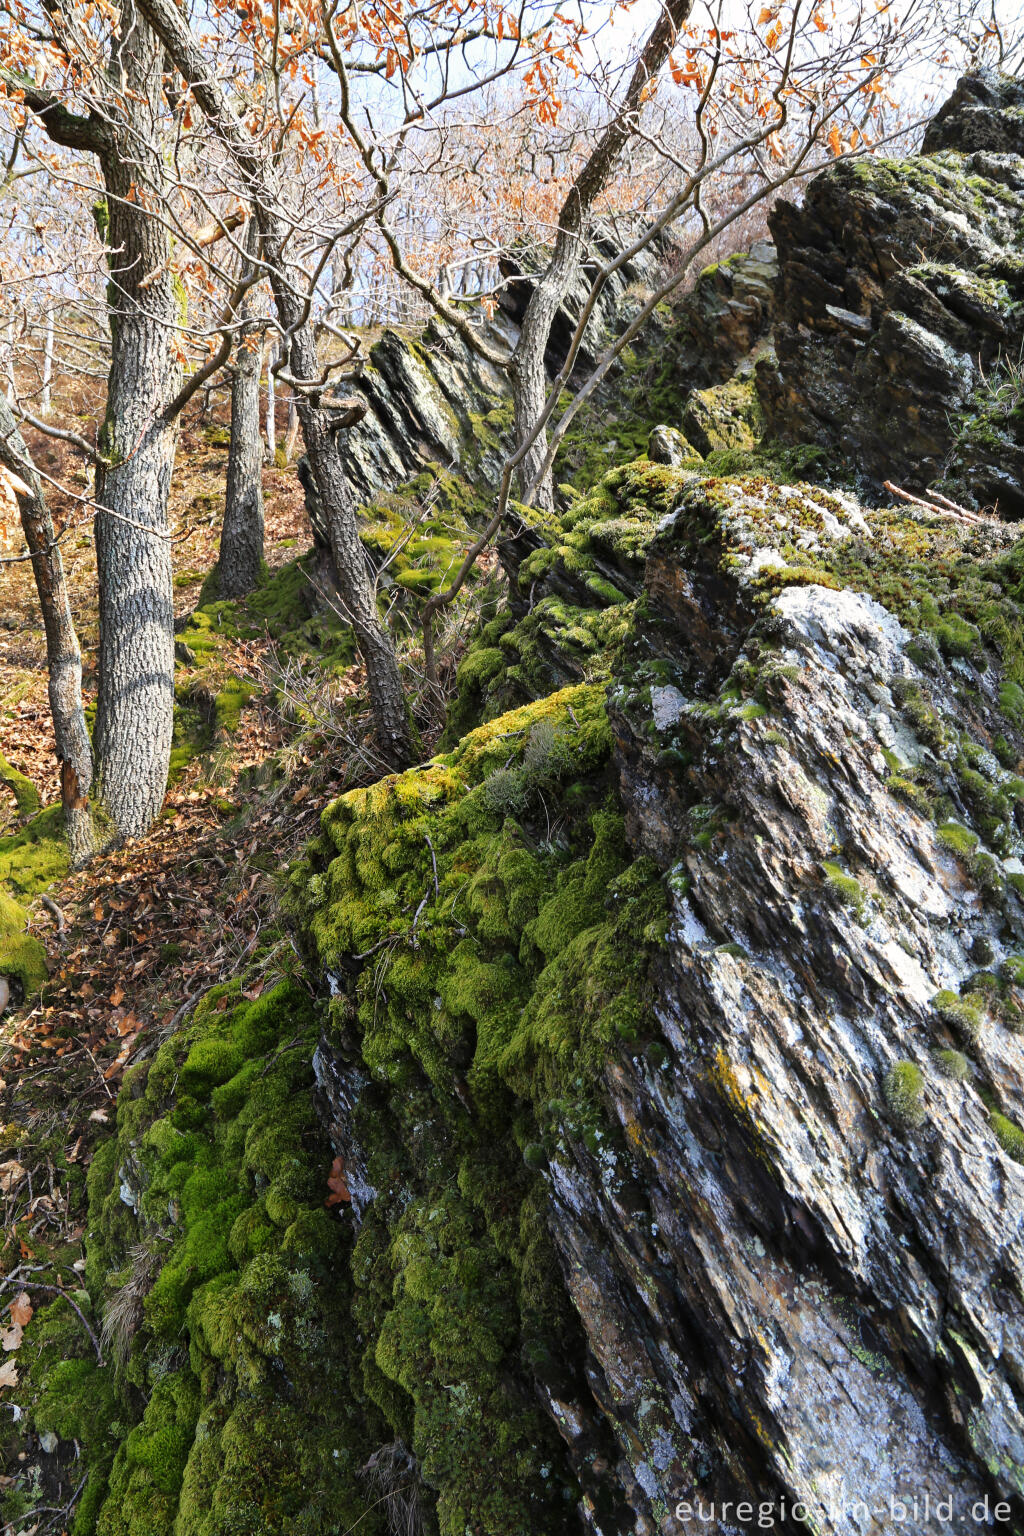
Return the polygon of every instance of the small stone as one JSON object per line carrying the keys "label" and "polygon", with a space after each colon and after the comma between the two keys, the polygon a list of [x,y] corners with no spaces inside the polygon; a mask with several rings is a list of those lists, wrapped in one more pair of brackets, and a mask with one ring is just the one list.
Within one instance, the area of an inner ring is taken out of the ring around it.
{"label": "small stone", "polygon": [[678,467],[689,460],[694,461],[699,460],[700,456],[687,440],[683,433],[676,428],[665,425],[658,425],[651,431],[648,441],[648,458],[652,462],[673,467]]}

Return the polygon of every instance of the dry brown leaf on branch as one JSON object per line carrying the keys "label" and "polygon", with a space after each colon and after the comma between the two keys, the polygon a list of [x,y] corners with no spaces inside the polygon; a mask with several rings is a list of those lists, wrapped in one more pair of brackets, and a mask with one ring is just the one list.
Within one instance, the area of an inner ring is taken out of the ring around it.
{"label": "dry brown leaf on branch", "polygon": [[7,1387],[15,1387],[18,1383],[19,1377],[15,1363],[11,1358],[0,1364],[0,1389]]}

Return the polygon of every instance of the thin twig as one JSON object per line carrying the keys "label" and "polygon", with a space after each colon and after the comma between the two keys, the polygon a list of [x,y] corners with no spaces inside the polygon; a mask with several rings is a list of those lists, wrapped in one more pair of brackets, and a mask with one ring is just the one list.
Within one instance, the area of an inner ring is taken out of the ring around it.
{"label": "thin twig", "polygon": [[939,505],[935,502],[924,499],[905,490],[886,480],[883,485],[886,490],[909,503],[919,506],[939,516],[974,525],[985,525],[999,520],[994,518],[971,512],[949,501],[945,497],[941,498],[945,505]]}
{"label": "thin twig", "polygon": [[16,1284],[25,1289],[35,1289],[58,1295],[67,1301],[79,1318],[89,1336],[95,1350],[98,1364],[102,1366],[105,1362],[99,1340],[79,1307],[67,1290],[62,1287],[19,1278],[18,1271],[16,1270],[0,1284],[0,1289],[4,1289],[9,1285]]}

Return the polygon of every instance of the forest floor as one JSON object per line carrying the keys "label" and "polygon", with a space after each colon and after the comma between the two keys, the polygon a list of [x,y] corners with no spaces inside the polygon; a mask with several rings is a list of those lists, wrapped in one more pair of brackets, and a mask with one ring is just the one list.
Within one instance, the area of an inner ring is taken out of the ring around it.
{"label": "forest floor", "polygon": [[[344,764],[303,750],[302,738],[274,701],[264,666],[269,643],[256,638],[232,645],[229,667],[253,689],[229,737],[187,759],[168,792],[163,812],[145,840],[101,855],[85,871],[68,874],[29,903],[32,931],[45,944],[51,980],[30,1009],[10,1008],[0,1023],[0,1288],[5,1276],[34,1274],[37,1288],[73,1286],[84,1217],[84,1173],[93,1146],[111,1122],[124,1069],[151,1053],[211,985],[240,974],[251,997],[293,963],[290,940],[277,923],[276,876],[314,832],[321,807],[344,786]],[[33,782],[45,806],[59,799],[52,727],[47,700],[44,640],[30,564],[4,566],[0,591],[0,751]],[[190,614],[217,553],[227,451],[214,425],[197,423],[182,430],[171,505],[177,617]],[[53,494],[82,648],[87,704],[92,697],[98,625],[92,525],[72,499]],[[272,571],[304,551],[312,539],[294,466],[264,470],[268,563]],[[46,474],[85,489],[84,474],[61,445],[50,443],[38,450]],[[0,784],[0,840],[18,829],[16,806]]]}

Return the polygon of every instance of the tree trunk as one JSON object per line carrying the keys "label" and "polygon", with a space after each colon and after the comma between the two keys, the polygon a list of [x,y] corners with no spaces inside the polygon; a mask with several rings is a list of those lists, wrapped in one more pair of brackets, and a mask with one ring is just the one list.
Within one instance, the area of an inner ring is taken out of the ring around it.
{"label": "tree trunk", "polygon": [[49,414],[51,407],[51,387],[53,370],[54,348],[54,310],[52,305],[48,305],[46,312],[46,320],[41,400],[41,409],[44,416]]}
{"label": "tree trunk", "polygon": [[[524,316],[519,337],[510,362],[515,444],[518,449],[531,438],[545,405],[548,386],[545,356],[553,324],[579,263],[579,241],[563,241],[560,234],[556,255],[534,288]],[[547,452],[547,432],[543,430],[536,432],[519,466],[518,477],[521,494],[525,497],[539,474]],[[532,495],[533,504],[548,512],[554,510],[554,475],[550,470],[541,480]]]}
{"label": "tree trunk", "polygon": [[[97,472],[96,544],[100,600],[99,695],[95,738],[100,789],[107,810],[124,837],[143,836],[160,810],[167,784],[174,710],[172,569],[167,504],[178,429],[161,414],[180,386],[181,370],[173,351],[174,329],[181,320],[168,236],[162,224],[148,214],[137,187],[146,187],[150,196],[165,183],[159,154],[162,52],[155,36],[129,0],[120,7],[119,32],[112,51],[111,73],[121,90],[120,112],[101,162],[107,194],[112,349],[106,415],[100,447],[109,464]],[[163,274],[143,290],[141,281],[158,268]]]}
{"label": "tree trunk", "polygon": [[[258,586],[264,563],[264,517],[262,483],[263,452],[260,430],[260,394],[261,350],[258,331],[250,326],[239,331],[231,396],[231,423],[224,513],[217,569],[217,588],[219,597],[240,597]],[[250,221],[247,250],[255,233],[255,221]],[[245,300],[239,311],[240,319],[250,311]]]}
{"label": "tree trunk", "polygon": [[510,362],[516,448],[530,442],[519,467],[520,492],[546,511],[554,508],[554,471],[540,475],[548,447],[546,430],[537,427],[548,394],[544,359],[554,321],[579,271],[594,204],[610,178],[622,149],[636,130],[640,108],[649,83],[658,75],[673,47],[679,28],[692,10],[693,0],[667,0],[646,40],[622,100],[573,183],[560,211],[557,236],[548,266],[537,281],[524,316],[519,337]]}
{"label": "tree trunk", "polygon": [[290,231],[273,161],[266,156],[263,146],[254,142],[237,117],[174,0],[138,0],[141,11],[158,33],[172,62],[182,75],[243,176],[259,222],[260,253],[270,276],[277,312],[286,341],[290,374],[300,382],[297,407],[309,465],[328,525],[340,596],[350,616],[365,666],[380,750],[394,767],[406,766],[413,758],[412,734],[394,644],[381,622],[352,501],[335,445],[331,408],[322,404],[323,392],[318,386],[321,374],[314,331],[301,297],[306,283],[302,273],[289,265],[286,248]]}
{"label": "tree trunk", "polygon": [[[386,760],[397,768],[412,762],[413,750],[408,713],[393,643],[381,622],[376,605],[376,593],[356,521],[355,512],[332,430],[331,411],[314,402],[313,396],[300,391],[296,402],[309,464],[327,523],[340,596],[352,623],[365,667],[380,749]],[[290,355],[291,371],[296,378],[315,380],[320,366],[311,326],[303,324],[294,333]],[[284,320],[284,308],[296,301],[288,274],[278,283],[277,304]],[[272,272],[280,272],[278,262],[272,262]]]}
{"label": "tree trunk", "polygon": [[267,399],[266,420],[267,460],[273,465],[276,455],[276,414],[275,381],[272,369],[277,359],[277,346],[273,341],[267,346],[266,367]]}
{"label": "tree trunk", "polygon": [[296,401],[294,396],[289,400],[287,433],[284,450],[286,463],[291,463],[293,458],[300,428]]}
{"label": "tree trunk", "polygon": [[46,635],[49,699],[60,773],[65,825],[73,868],[82,866],[94,851],[95,840],[89,802],[93,773],[92,751],[85,720],[81,688],[81,658],[60,551],[42,486],[9,406],[0,398],[0,460],[27,488],[27,495],[18,490],[20,520],[30,554]]}

